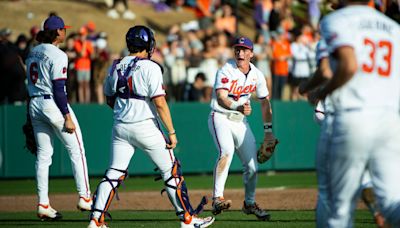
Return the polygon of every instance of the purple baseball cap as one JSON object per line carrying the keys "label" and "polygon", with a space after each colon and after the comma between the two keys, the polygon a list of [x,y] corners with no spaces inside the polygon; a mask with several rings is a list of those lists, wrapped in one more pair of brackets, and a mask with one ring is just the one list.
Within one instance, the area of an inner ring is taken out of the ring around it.
{"label": "purple baseball cap", "polygon": [[253,43],[249,38],[245,37],[240,37],[236,39],[234,44],[233,47],[235,47],[239,46],[247,48],[253,50]]}
{"label": "purple baseball cap", "polygon": [[71,28],[71,26],[65,25],[63,19],[57,16],[50,16],[50,17],[46,19],[43,26],[44,30],[54,30],[66,28]]}

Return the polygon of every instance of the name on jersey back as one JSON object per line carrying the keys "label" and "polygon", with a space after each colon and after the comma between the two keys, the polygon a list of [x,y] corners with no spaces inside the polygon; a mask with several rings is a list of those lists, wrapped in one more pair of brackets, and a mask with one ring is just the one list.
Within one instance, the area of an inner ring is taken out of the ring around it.
{"label": "name on jersey back", "polygon": [[28,56],[28,58],[35,58],[40,60],[47,61],[49,60],[49,57],[42,52],[31,52]]}
{"label": "name on jersey back", "polygon": [[387,33],[392,34],[392,31],[393,27],[389,24],[382,21],[376,20],[369,20],[365,21],[361,21],[360,24],[360,28],[363,29],[368,29],[379,30]]}

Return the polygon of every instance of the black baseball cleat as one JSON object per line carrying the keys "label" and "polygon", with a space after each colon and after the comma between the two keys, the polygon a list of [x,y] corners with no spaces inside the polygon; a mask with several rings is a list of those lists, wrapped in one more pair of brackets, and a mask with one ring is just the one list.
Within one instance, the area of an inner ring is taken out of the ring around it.
{"label": "black baseball cleat", "polygon": [[245,201],[243,204],[242,210],[245,214],[250,215],[248,214],[253,214],[260,220],[265,221],[269,221],[270,219],[270,214],[266,211],[262,209],[255,203],[251,205],[246,205]]}

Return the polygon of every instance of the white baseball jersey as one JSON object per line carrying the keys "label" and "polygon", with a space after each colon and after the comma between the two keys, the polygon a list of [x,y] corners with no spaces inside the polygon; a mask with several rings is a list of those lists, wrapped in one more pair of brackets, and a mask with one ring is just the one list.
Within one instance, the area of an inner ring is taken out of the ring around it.
{"label": "white baseball jersey", "polygon": [[136,62],[135,66],[130,71],[126,77],[128,83],[128,87],[117,88],[118,80],[118,70],[121,70],[121,74],[124,74],[129,65],[133,63],[133,60],[138,57],[128,56],[122,59],[116,66],[113,72],[112,71],[105,81],[104,88],[104,94],[107,96],[113,96],[118,94],[118,90],[122,93],[127,92],[124,90],[129,90],[136,95],[144,99],[140,99],[132,98],[128,99],[117,97],[114,106],[114,119],[123,122],[130,123],[139,122],[148,119],[156,118],[157,114],[154,105],[151,101],[151,99],[159,96],[165,96],[165,91],[163,87],[163,81],[161,69],[158,65],[150,60],[143,59]]}
{"label": "white baseball jersey", "polygon": [[52,80],[58,80],[67,78],[67,70],[68,58],[66,54],[61,50],[57,47],[52,44],[40,44],[32,49],[28,56],[26,61],[28,77],[28,88],[29,96],[53,95],[53,85]]}
{"label": "white baseball jersey", "polygon": [[[333,92],[331,97],[336,111],[340,111],[349,109],[372,108],[384,108],[397,111],[399,110],[400,94],[400,76],[399,67],[392,67],[400,62],[400,57],[400,38],[400,29],[398,24],[377,11],[366,6],[350,6],[339,10],[327,16],[321,23],[321,32],[328,45],[328,50],[331,54],[336,49],[343,46],[349,46],[353,48],[357,57],[358,69],[353,78],[347,83]],[[347,23],[350,19],[353,23]]]}
{"label": "white baseball jersey", "polygon": [[215,81],[214,89],[211,104],[211,108],[215,111],[223,113],[234,112],[239,112],[237,111],[229,110],[224,108],[219,105],[216,96],[216,90],[220,89],[224,89],[228,91],[228,98],[236,102],[240,105],[250,101],[250,99],[252,92],[256,92],[256,96],[260,99],[266,98],[269,94],[267,87],[266,81],[262,72],[255,67],[251,62],[250,65],[250,70],[247,76],[242,72],[238,68],[236,64],[235,60],[229,60],[217,73]]}

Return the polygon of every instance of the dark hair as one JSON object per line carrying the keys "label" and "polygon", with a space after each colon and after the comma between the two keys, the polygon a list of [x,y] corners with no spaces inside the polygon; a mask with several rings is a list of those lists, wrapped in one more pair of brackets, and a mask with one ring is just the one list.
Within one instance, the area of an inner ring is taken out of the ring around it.
{"label": "dark hair", "polygon": [[199,79],[203,81],[206,81],[206,77],[204,73],[203,72],[199,72],[195,77],[195,81]]}
{"label": "dark hair", "polygon": [[138,53],[144,51],[142,50],[147,50],[147,49],[146,47],[132,46],[128,46],[128,49],[130,53]]}
{"label": "dark hair", "polygon": [[39,31],[36,37],[36,40],[41,43],[51,43],[56,39],[58,35],[58,31],[56,30],[43,30]]}

